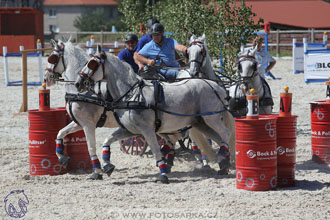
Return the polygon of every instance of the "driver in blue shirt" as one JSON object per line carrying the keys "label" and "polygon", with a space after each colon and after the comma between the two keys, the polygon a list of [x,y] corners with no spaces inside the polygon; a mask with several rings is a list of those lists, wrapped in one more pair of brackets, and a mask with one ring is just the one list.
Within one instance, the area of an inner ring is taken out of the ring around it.
{"label": "driver in blue shirt", "polygon": [[119,52],[118,57],[121,60],[126,62],[130,64],[133,69],[135,73],[137,73],[139,69],[138,65],[135,62],[133,56],[136,49],[136,44],[137,46],[138,39],[137,35],[133,34],[128,34],[125,38],[125,42],[126,48],[123,50]]}
{"label": "driver in blue shirt", "polygon": [[150,32],[153,40],[148,43],[136,54],[136,58],[137,62],[150,66],[154,66],[155,64],[164,66],[164,68],[156,69],[156,72],[162,75],[166,79],[175,79],[179,73],[179,69],[175,69],[167,68],[165,67],[180,67],[179,63],[176,61],[175,50],[182,51],[185,55],[187,52],[187,47],[178,43],[175,39],[167,38],[164,35],[164,26],[159,23],[155,23],[152,27]]}

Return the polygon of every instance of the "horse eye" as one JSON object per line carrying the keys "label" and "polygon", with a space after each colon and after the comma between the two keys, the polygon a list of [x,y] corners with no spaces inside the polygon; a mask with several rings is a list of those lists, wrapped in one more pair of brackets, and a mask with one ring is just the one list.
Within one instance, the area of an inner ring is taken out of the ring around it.
{"label": "horse eye", "polygon": [[96,71],[99,65],[97,61],[93,59],[89,61],[87,65],[88,68],[94,71]]}
{"label": "horse eye", "polygon": [[53,54],[48,57],[48,61],[50,64],[54,64],[58,63],[59,58],[60,57],[55,54]]}

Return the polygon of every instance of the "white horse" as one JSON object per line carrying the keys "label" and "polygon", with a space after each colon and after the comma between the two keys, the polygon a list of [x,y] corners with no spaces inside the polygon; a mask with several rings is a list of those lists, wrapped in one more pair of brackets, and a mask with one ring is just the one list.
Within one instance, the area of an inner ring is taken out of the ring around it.
{"label": "white horse", "polygon": [[[105,79],[107,82],[108,88],[114,99],[113,108],[121,126],[107,138],[108,145],[116,141],[139,134],[144,136],[151,148],[161,173],[156,180],[164,183],[168,183],[168,181],[166,165],[159,147],[156,136],[156,124],[157,116],[161,123],[157,133],[162,134],[171,134],[175,133],[180,129],[187,126],[192,126],[190,134],[197,143],[201,150],[205,152],[208,158],[214,159],[213,149],[208,145],[202,145],[200,139],[210,138],[220,146],[218,157],[218,161],[220,168],[220,174],[228,174],[229,162],[228,143],[230,138],[231,132],[227,127],[233,123],[230,113],[224,109],[225,103],[225,91],[214,82],[206,80],[194,79],[171,83],[162,83],[162,87],[159,91],[159,95],[155,92],[154,85],[135,74],[133,70],[119,60],[118,58],[111,54],[104,54],[99,46],[96,53],[88,62],[82,70],[80,75],[75,84],[80,92],[88,89],[86,82],[95,82]],[[157,102],[156,99],[162,100]]]}
{"label": "white horse", "polygon": [[[95,132],[98,122],[104,123],[103,127],[113,127],[113,121],[112,112],[106,111],[103,107],[88,103],[79,101],[68,101],[66,108],[73,121],[65,127],[59,131],[56,141],[56,153],[59,159],[60,164],[65,167],[68,163],[69,157],[63,154],[64,149],[63,140],[65,136],[83,129],[86,137],[89,152],[93,165],[94,173],[88,178],[93,179],[102,179],[102,172],[98,158],[96,154],[96,143]],[[60,77],[65,77],[65,80],[70,81],[74,81],[77,77],[78,73],[89,59],[90,58],[84,50],[78,46],[74,46],[71,42],[64,43],[59,40],[57,44],[53,39],[52,42],[53,50],[48,59],[48,65],[44,75],[44,80],[48,86],[53,86]],[[103,158],[104,162],[103,171],[110,176],[115,167],[115,166],[110,163],[110,145],[103,144]],[[77,93],[77,90],[72,83],[70,84],[66,84],[66,92],[72,94]],[[106,90],[106,86],[104,82],[101,86],[102,93],[99,93],[103,98]],[[102,121],[105,116],[107,118]]]}
{"label": "white horse", "polygon": [[[245,116],[247,112],[247,105],[245,96],[250,89],[254,87],[255,94],[259,96],[259,114],[271,114],[272,110],[273,102],[270,88],[265,80],[261,77],[257,71],[257,62],[255,58],[256,48],[252,49],[240,54],[238,65],[239,75],[240,79],[237,84],[229,88],[230,103],[229,108],[234,116]],[[190,40],[190,46],[188,50],[190,69],[189,73],[192,77],[196,77],[217,80],[217,78],[211,63],[211,60],[208,53],[205,35],[200,37],[192,36]]]}
{"label": "white horse", "polygon": [[[213,68],[210,56],[209,55],[206,40],[205,33],[199,37],[192,35],[189,41],[189,46],[187,51],[189,59],[189,70],[180,71],[178,78],[190,77],[208,79],[216,81],[221,87],[225,89],[225,88],[221,81],[216,75]],[[234,138],[231,138],[230,143],[231,148],[230,149],[230,157],[233,164],[235,161],[235,143]],[[231,127],[234,137],[235,128],[233,124]]]}
{"label": "white horse", "polygon": [[[189,76],[190,76],[194,78],[203,78],[213,80],[217,80],[217,78],[214,72],[214,70],[212,66],[211,59],[208,53],[208,50],[205,35],[204,33],[201,37],[197,37],[194,35],[192,35],[189,41],[189,46],[187,50],[187,52],[189,59],[189,72],[188,70]],[[183,77],[186,76],[187,71],[181,71],[179,77]]]}
{"label": "white horse", "polygon": [[253,49],[241,52],[239,56],[238,64],[238,68],[239,80],[237,84],[229,88],[229,94],[231,98],[230,103],[230,110],[237,116],[245,116],[247,112],[247,107],[246,96],[252,88],[255,90],[255,95],[259,95],[259,114],[272,114],[273,101],[270,88],[267,82],[262,78],[258,72],[257,67],[257,61],[255,57],[255,54],[257,50],[257,47],[253,48]]}

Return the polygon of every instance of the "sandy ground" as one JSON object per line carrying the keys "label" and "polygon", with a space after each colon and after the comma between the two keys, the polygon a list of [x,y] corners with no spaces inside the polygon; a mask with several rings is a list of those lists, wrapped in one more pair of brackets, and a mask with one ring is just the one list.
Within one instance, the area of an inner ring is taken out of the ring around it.
{"label": "sandy ground", "polygon": [[[296,178],[295,187],[281,188],[272,191],[256,192],[236,189],[235,170],[231,170],[229,176],[217,176],[217,165],[211,164],[213,169],[205,170],[196,170],[193,157],[188,152],[178,151],[172,172],[169,176],[171,183],[168,185],[154,184],[153,179],[159,172],[151,155],[147,154],[142,157],[129,155],[122,153],[117,143],[112,146],[112,162],[116,165],[116,169],[110,178],[104,175],[104,181],[94,181],[86,180],[89,174],[66,174],[58,176],[29,176],[28,119],[26,114],[13,117],[20,109],[22,102],[22,88],[18,86],[6,87],[4,83],[3,63],[0,64],[0,148],[0,165],[1,169],[0,178],[0,219],[12,219],[6,214],[4,199],[12,190],[23,190],[29,201],[24,219],[323,219],[330,219],[330,171],[329,166],[320,165],[311,161],[310,108],[309,101],[324,100],[326,87],[320,83],[305,85],[302,74],[296,75],[292,74],[292,58],[280,58],[272,72],[280,79],[268,81],[272,89],[275,103],[274,111],[279,112],[279,96],[285,85],[289,86],[293,96],[293,114],[298,115],[297,137]],[[51,88],[51,107],[64,107],[64,87],[62,83]],[[9,62],[10,80],[21,80],[21,68],[20,59],[11,57]],[[38,87],[29,86],[28,91],[28,109],[38,109]],[[38,80],[37,62],[36,58],[28,58],[29,81]],[[97,129],[97,146],[101,146],[104,139],[112,130],[108,128]],[[98,154],[101,159],[101,147],[98,147]],[[47,59],[43,58],[44,67]]]}

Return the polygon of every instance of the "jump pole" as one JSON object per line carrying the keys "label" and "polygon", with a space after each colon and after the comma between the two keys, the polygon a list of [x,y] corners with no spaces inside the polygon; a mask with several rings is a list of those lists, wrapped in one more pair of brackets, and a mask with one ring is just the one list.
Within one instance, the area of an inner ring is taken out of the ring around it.
{"label": "jump pole", "polygon": [[43,51],[52,50],[52,48],[41,48],[39,49],[33,49],[23,50],[21,51],[22,55],[22,98],[23,100],[22,105],[19,111],[20,112],[27,112],[28,108],[28,103],[27,84],[27,54],[29,53]]}
{"label": "jump pole", "polygon": [[5,85],[7,85],[9,80],[8,79],[8,67],[7,52],[7,47],[5,46],[3,46],[3,58],[4,64],[5,80]]}

